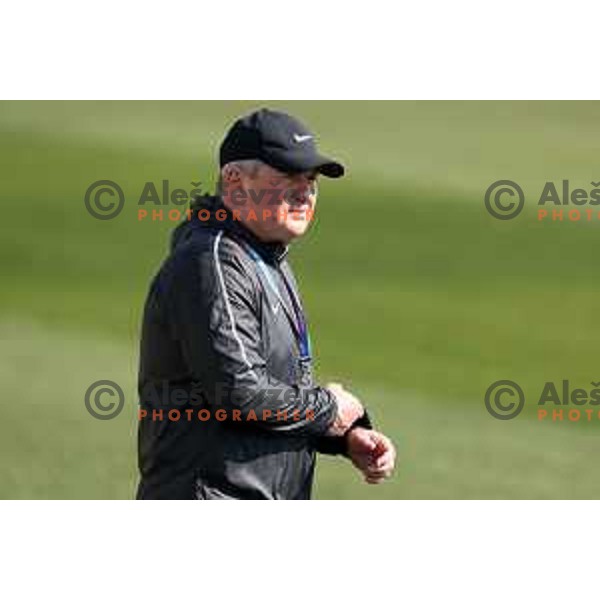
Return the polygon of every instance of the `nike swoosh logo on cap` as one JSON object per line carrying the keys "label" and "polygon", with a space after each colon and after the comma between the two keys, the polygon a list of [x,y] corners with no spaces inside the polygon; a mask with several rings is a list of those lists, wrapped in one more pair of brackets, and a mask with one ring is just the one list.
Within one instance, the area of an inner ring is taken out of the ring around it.
{"label": "nike swoosh logo on cap", "polygon": [[295,133],[293,135],[294,140],[298,143],[300,143],[308,140],[312,138],[314,136],[310,135],[302,135]]}

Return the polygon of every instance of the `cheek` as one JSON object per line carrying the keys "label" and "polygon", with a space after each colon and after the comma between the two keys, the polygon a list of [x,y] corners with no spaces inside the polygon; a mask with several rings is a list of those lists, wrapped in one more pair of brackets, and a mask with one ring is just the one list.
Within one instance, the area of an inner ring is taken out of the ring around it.
{"label": "cheek", "polygon": [[278,215],[277,207],[268,206],[263,208],[260,208],[256,211],[259,223],[261,228],[265,230],[271,230],[285,225],[285,222]]}

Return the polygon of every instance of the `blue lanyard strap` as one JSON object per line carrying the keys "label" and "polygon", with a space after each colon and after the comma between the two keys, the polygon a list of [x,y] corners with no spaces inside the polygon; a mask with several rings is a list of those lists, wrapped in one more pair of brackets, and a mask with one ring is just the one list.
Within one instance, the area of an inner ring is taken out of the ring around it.
{"label": "blue lanyard strap", "polygon": [[292,302],[297,321],[296,325],[301,357],[303,359],[310,359],[312,354],[310,337],[304,313],[295,292],[292,288],[286,277],[282,276]]}
{"label": "blue lanyard strap", "polygon": [[[294,332],[298,341],[300,352],[300,358],[304,360],[310,360],[311,356],[311,345],[309,332],[304,313],[296,294],[286,277],[281,275],[292,303],[296,319],[292,321]],[[282,306],[285,307],[280,291],[273,278],[266,264],[257,252],[249,245],[246,245],[250,254],[262,272],[269,286],[278,299]]]}

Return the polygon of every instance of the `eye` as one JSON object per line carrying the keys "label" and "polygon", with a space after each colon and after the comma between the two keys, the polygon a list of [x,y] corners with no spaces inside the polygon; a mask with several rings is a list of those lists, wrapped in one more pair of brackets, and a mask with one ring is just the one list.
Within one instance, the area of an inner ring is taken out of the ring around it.
{"label": "eye", "polygon": [[270,184],[274,187],[278,187],[285,184],[287,180],[288,179],[284,176],[276,175],[277,176],[272,176],[270,179]]}

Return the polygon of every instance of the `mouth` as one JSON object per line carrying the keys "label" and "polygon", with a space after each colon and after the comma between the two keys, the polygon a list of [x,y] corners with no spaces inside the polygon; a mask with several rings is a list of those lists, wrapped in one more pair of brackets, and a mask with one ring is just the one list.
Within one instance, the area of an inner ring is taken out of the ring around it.
{"label": "mouth", "polygon": [[293,207],[288,209],[288,214],[295,216],[303,216],[307,214],[308,213],[308,209],[307,207],[297,208],[293,208]]}

